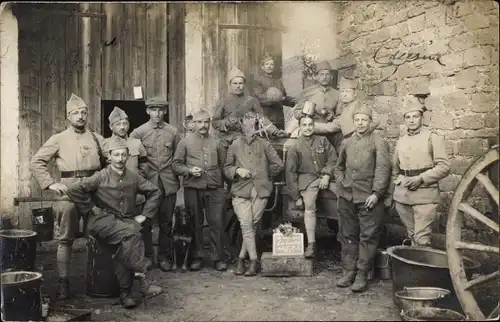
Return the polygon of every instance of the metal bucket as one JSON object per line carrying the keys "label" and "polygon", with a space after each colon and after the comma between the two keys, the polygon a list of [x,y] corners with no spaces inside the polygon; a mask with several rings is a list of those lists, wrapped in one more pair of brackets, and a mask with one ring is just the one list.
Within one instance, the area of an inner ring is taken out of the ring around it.
{"label": "metal bucket", "polygon": [[411,310],[404,313],[403,318],[404,321],[462,321],[466,320],[465,316],[456,312],[452,310],[432,307],[425,307]]}
{"label": "metal bucket", "polygon": [[391,279],[392,275],[391,272],[390,257],[385,250],[377,250],[376,260],[375,261],[375,265],[377,269],[379,277],[382,280],[387,280]]}
{"label": "metal bucket", "polygon": [[440,288],[428,287],[405,287],[404,289],[399,291],[394,294],[398,300],[398,307],[401,311],[401,315],[403,316],[405,312],[415,309],[426,307],[432,307],[436,306],[437,302],[441,299],[449,295],[452,293],[448,290]]}
{"label": "metal bucket", "polygon": [[34,217],[34,228],[38,235],[37,238],[38,241],[51,241],[54,236],[53,230],[54,232],[54,217],[53,210],[50,206],[50,208],[42,208],[32,209],[32,213]]}
{"label": "metal bucket", "polygon": [[1,274],[1,315],[2,321],[39,321],[43,320],[42,311],[42,298],[41,287],[43,282],[41,273],[25,271],[15,271],[13,272],[6,272]]}
{"label": "metal bucket", "polygon": [[20,270],[31,271],[35,270],[35,265],[37,242],[37,233],[31,230],[13,229],[9,229],[5,230],[0,230],[0,249],[1,255],[0,272],[15,270]]}

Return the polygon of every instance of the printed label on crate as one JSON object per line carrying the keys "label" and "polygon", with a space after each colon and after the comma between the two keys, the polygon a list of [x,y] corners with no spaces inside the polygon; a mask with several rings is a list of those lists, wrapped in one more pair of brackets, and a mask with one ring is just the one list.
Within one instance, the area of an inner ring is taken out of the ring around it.
{"label": "printed label on crate", "polygon": [[304,248],[303,233],[295,233],[291,235],[287,236],[280,233],[273,233],[273,256],[289,256],[304,255]]}

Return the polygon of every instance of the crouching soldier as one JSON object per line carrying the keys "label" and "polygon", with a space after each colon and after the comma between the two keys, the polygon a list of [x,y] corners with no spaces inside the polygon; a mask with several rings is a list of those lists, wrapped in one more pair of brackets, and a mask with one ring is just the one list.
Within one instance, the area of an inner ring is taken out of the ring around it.
{"label": "crouching soldier", "polygon": [[301,135],[295,144],[291,146],[287,154],[285,175],[290,196],[293,200],[296,200],[296,206],[301,208],[304,207],[304,220],[308,243],[304,256],[308,258],[314,257],[315,249],[316,207],[316,201],[320,190],[325,189],[333,188],[332,182],[337,156],[336,152],[332,144],[323,136],[314,135],[314,119],[309,116],[303,116],[299,121]]}
{"label": "crouching soldier", "polygon": [[198,111],[193,114],[192,121],[194,125],[195,133],[188,135],[180,141],[175,152],[172,167],[176,175],[183,176],[184,194],[185,204],[188,211],[194,215],[194,225],[195,229],[193,259],[191,266],[192,270],[202,269],[203,251],[203,230],[204,216],[203,207],[206,211],[207,219],[210,230],[212,249],[212,259],[217,270],[222,271],[227,270],[227,264],[224,259],[224,251],[223,244],[225,195],[222,174],[225,156],[225,149],[220,141],[209,135],[210,123],[210,115],[205,111]]}
{"label": "crouching soldier", "polygon": [[403,115],[405,124],[408,132],[398,140],[393,157],[393,162],[391,186],[394,190],[393,197],[396,209],[407,230],[413,245],[430,246],[432,229],[436,216],[436,212],[440,197],[438,181],[446,177],[450,172],[450,164],[446,152],[444,139],[440,136],[434,134],[426,127],[422,125],[424,108],[416,97],[409,97],[404,101],[405,105]]}
{"label": "crouching soldier", "polygon": [[[227,154],[224,169],[224,175],[232,181],[231,190],[233,207],[240,224],[243,240],[242,247],[237,262],[235,274],[240,275],[253,276],[257,274],[259,267],[255,238],[257,227],[261,219],[269,197],[273,189],[271,178],[283,171],[283,163],[271,143],[258,135],[256,130],[257,122],[257,113],[247,108],[238,114],[243,135],[236,138],[229,148]],[[250,268],[245,272],[245,258],[248,252],[250,259]]]}
{"label": "crouching soldier", "polygon": [[[75,183],[68,188],[67,194],[77,207],[80,213],[88,217],[88,230],[90,234],[97,238],[105,240],[108,244],[117,246],[117,250],[114,256],[116,265],[115,270],[120,286],[120,301],[125,308],[135,307],[136,303],[130,294],[133,279],[138,279],[140,287],[140,291],[144,298],[162,293],[162,288],[148,283],[145,274],[147,269],[144,257],[144,244],[141,237],[141,225],[145,220],[154,216],[161,202],[161,191],[151,183],[136,173],[126,168],[126,163],[129,157],[128,145],[126,141],[116,136],[106,142],[106,148],[110,156],[110,166],[79,182]],[[136,205],[136,193],[145,194],[146,200],[142,213]]]}
{"label": "crouching soldier", "polygon": [[338,287],[346,287],[352,284],[352,292],[363,292],[367,286],[367,274],[373,263],[383,222],[384,206],[383,198],[386,192],[390,177],[390,161],[388,143],[377,134],[369,131],[372,114],[371,109],[363,105],[359,104],[353,114],[356,130],[354,134],[342,142],[335,171],[337,186],[340,227],[339,241],[342,248],[341,257],[344,274],[336,283]]}

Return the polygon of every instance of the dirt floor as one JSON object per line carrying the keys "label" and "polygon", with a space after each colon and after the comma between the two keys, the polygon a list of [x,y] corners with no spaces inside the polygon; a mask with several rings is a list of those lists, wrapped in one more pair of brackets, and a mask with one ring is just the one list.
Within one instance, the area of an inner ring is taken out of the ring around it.
{"label": "dirt floor", "polygon": [[[156,268],[150,272],[151,279],[165,288],[165,293],[149,300],[146,308],[142,302],[137,308],[130,310],[123,309],[119,304],[117,299],[99,299],[87,297],[85,293],[85,275],[86,255],[84,242],[80,240],[73,258],[72,291],[76,297],[63,303],[51,303],[51,307],[83,308],[92,309],[92,321],[178,321],[279,320],[315,320],[319,321],[332,320],[401,320],[392,299],[392,285],[390,280],[386,281],[375,280],[371,282],[369,290],[361,294],[354,294],[349,290],[336,287],[335,282],[341,273],[338,260],[338,245],[333,236],[327,232],[322,234],[318,241],[319,255],[314,268],[314,276],[310,277],[269,278],[261,276],[251,277],[242,277],[233,275],[232,266],[227,272],[219,272],[213,269],[207,260],[203,271],[186,273],[176,272],[165,273]],[[44,281],[45,292],[53,298],[57,281],[54,245],[49,246],[44,244],[37,258],[37,266],[44,271]],[[134,293],[138,298],[138,291],[135,287]]]}

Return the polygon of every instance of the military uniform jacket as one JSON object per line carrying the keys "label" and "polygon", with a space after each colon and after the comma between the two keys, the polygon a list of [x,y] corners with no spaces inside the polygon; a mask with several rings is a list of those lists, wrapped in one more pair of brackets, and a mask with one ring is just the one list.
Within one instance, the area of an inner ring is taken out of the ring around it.
{"label": "military uniform jacket", "polygon": [[[126,164],[127,168],[140,174],[141,176],[146,178],[148,173],[147,171],[148,167],[147,153],[144,147],[139,139],[130,138],[126,138],[130,156]],[[108,156],[109,152],[105,151],[104,155]]]}
{"label": "military uniform jacket", "polygon": [[[121,175],[112,168],[111,165],[89,177],[85,178],[80,182],[75,183],[68,188],[67,194],[76,205],[82,214],[88,214],[94,206],[104,209],[103,215],[113,215],[120,218],[132,218],[141,214],[149,218],[153,218],[157,211],[161,201],[161,191],[151,183],[136,173],[126,168]],[[143,208],[136,205],[136,194],[141,194],[147,198]]]}
{"label": "military uniform jacket", "polygon": [[[43,145],[32,158],[30,165],[30,170],[39,183],[42,189],[46,189],[56,181],[48,171],[47,165],[50,160],[54,159],[59,171],[64,172],[82,170],[98,170],[101,168],[98,147],[89,129],[81,133],[70,127],[62,132],[51,136]],[[60,182],[67,185],[80,180],[80,178],[62,178]],[[100,143],[102,151],[104,138],[102,136],[94,132],[98,142]]]}
{"label": "military uniform jacket", "polygon": [[296,144],[292,145],[287,153],[285,174],[287,183],[288,191],[292,199],[296,200],[300,197],[299,192],[305,190],[310,183],[324,175],[329,175],[331,180],[334,178],[334,170],[337,159],[337,155],[334,147],[325,137],[313,135],[309,138],[302,136],[298,138]]}
{"label": "military uniform jacket", "polygon": [[[222,174],[226,152],[224,147],[220,141],[211,136],[203,136],[197,133],[191,133],[180,141],[175,152],[172,167],[176,174],[183,177],[183,186],[191,188],[202,189],[223,187],[223,181]],[[195,166],[204,170],[200,178],[195,177],[190,174],[189,170]]]}
{"label": "military uniform jacket", "polygon": [[[434,134],[426,127],[422,127],[420,130],[412,134],[408,133],[403,136],[397,141],[392,162],[392,174],[391,191],[394,190],[393,199],[401,203],[411,205],[417,204],[440,203],[440,195],[438,181],[446,177],[450,172],[450,163],[446,153],[445,142],[442,136]],[[423,181],[422,185],[413,192],[404,186],[409,177],[403,173],[409,170],[413,171],[412,176],[420,176]]]}
{"label": "military uniform jacket", "polygon": [[[286,91],[281,79],[273,77],[269,75],[264,72],[260,72],[259,74],[254,77],[253,84],[253,92],[255,96],[259,101],[262,106],[267,106],[277,110],[282,111],[284,105],[294,107],[295,103],[294,99],[286,95]],[[267,98],[267,90],[272,87],[274,87],[280,90],[285,98],[284,102],[278,102],[272,101]]]}
{"label": "military uniform jacket", "polygon": [[[315,133],[321,134],[325,134],[338,132],[342,129],[338,118],[342,113],[338,107],[339,91],[330,86],[324,87],[319,84],[315,84],[305,89],[298,95],[297,99],[298,103],[294,108],[294,114],[297,119],[302,115],[302,109],[305,102],[309,100],[316,104],[316,112],[314,116],[315,121]],[[326,111],[324,115],[320,114],[319,111]]]}
{"label": "military uniform jacket", "polygon": [[388,145],[386,141],[376,133],[366,133],[361,136],[355,134],[342,141],[335,170],[338,195],[346,199],[355,203],[364,203],[369,196],[374,193],[380,198],[384,196],[387,190],[391,175],[391,163]]}
{"label": "military uniform jacket", "polygon": [[[252,186],[255,188],[260,198],[266,198],[270,196],[273,189],[272,178],[280,173],[284,168],[283,163],[269,141],[255,135],[254,134],[249,143],[245,137],[241,136],[236,139],[229,148],[227,154],[224,169],[225,176],[233,181],[231,188],[231,195],[250,199]],[[251,172],[252,177],[244,179],[239,177],[236,173],[237,168],[245,168]]]}
{"label": "military uniform jacket", "polygon": [[172,165],[174,153],[180,138],[177,129],[173,126],[167,123],[163,122],[157,125],[153,121],[149,121],[137,128],[130,134],[130,138],[139,139],[147,152],[148,166],[148,172],[147,179],[159,187],[163,186],[163,189],[166,196],[176,193],[180,186],[179,179],[172,169]]}

